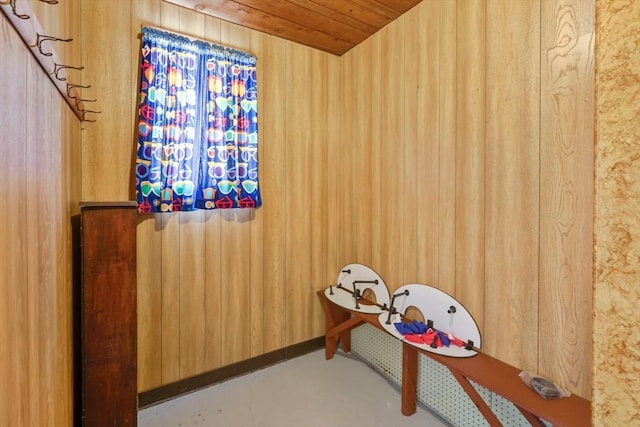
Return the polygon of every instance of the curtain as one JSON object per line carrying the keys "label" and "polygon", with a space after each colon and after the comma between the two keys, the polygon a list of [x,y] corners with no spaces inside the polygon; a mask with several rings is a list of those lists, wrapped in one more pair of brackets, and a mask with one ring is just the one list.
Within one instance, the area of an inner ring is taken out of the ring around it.
{"label": "curtain", "polygon": [[250,54],[224,47],[149,28],[143,28],[141,48],[137,154],[135,170],[138,213],[185,211],[197,209],[252,208],[262,206],[258,185],[258,138],[256,58]]}

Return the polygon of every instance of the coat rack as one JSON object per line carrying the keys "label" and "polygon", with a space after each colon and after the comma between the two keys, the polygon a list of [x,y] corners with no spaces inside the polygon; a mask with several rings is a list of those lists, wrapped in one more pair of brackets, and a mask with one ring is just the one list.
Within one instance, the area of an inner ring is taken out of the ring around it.
{"label": "coat rack", "polygon": [[[43,29],[34,15],[28,0],[0,0],[0,9],[11,23],[36,59],[74,113],[82,122],[95,122],[89,114],[97,114],[101,112],[85,108],[85,103],[96,103],[97,99],[82,98],[80,89],[89,89],[91,85],[82,85],[69,82],[66,71],[67,69],[82,70],[84,66],[75,66],[63,64],[57,55],[52,45],[57,42],[68,43],[74,40],[70,38],[60,38],[45,34]],[[59,0],[38,0],[44,3],[53,5],[57,4]]]}

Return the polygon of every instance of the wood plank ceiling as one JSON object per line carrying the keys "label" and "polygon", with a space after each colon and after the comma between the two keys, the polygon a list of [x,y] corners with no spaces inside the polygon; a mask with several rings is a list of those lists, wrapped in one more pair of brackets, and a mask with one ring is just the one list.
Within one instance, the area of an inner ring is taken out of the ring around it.
{"label": "wood plank ceiling", "polygon": [[164,1],[188,8],[246,27],[273,35],[340,56],[422,1],[423,0],[164,0]]}

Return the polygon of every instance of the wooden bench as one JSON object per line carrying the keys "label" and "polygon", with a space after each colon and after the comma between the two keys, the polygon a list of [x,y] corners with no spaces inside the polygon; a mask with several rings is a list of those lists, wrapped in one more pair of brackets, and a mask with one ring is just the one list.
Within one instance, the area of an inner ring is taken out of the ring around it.
{"label": "wooden bench", "polygon": [[[469,381],[472,381],[513,403],[532,426],[545,426],[541,419],[550,423],[555,427],[585,427],[591,425],[591,416],[590,401],[575,395],[555,400],[545,400],[524,384],[518,375],[522,370],[480,352],[473,357],[465,358],[448,357],[429,352],[403,342],[402,353],[401,412],[406,416],[412,415],[416,410],[418,367],[418,354],[422,353],[445,366],[461,386],[486,420],[490,426],[503,426],[498,418]],[[351,352],[351,330],[363,324],[368,323],[384,331],[378,321],[378,315],[363,313],[346,309],[330,301],[325,295],[324,290],[317,293],[325,313],[325,356],[327,360],[333,358],[340,342],[344,352]]]}

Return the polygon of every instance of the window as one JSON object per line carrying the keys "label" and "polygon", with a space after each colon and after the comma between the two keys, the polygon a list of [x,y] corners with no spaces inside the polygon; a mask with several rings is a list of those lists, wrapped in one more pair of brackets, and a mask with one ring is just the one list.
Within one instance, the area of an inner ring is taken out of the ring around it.
{"label": "window", "polygon": [[236,50],[150,28],[142,28],[137,154],[135,169],[136,193],[139,213],[186,211],[197,209],[254,208],[261,205],[258,183],[258,135],[256,58],[252,55]]}

